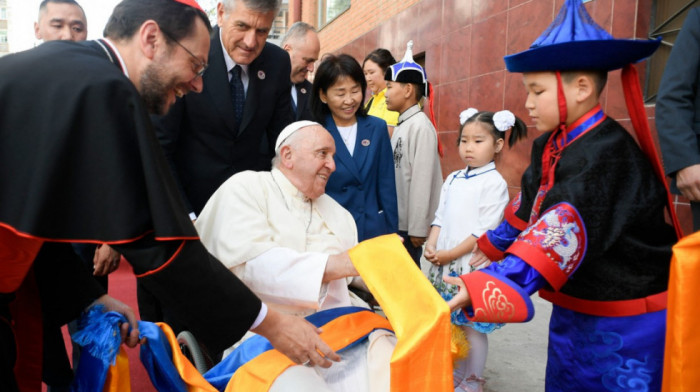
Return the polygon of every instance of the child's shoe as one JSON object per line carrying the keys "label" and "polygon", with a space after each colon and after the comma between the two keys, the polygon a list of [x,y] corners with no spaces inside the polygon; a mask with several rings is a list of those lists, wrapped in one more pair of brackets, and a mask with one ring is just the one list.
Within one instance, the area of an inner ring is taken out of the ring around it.
{"label": "child's shoe", "polygon": [[471,375],[471,376],[462,381],[455,389],[455,392],[483,392],[483,386],[486,381],[484,378],[478,377],[475,375]]}

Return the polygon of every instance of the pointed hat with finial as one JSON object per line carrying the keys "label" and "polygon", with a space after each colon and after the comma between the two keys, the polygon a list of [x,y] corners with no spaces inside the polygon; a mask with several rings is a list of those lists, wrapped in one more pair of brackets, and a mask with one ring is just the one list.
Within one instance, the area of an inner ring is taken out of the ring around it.
{"label": "pointed hat with finial", "polygon": [[559,13],[552,23],[528,50],[503,57],[507,68],[511,72],[559,71],[576,70],[614,70],[639,61],[650,56],[660,44],[660,40],[646,40],[616,39],[596,23],[587,12],[581,0],[566,0]]}
{"label": "pointed hat with finial", "polygon": [[404,83],[412,83],[424,86],[424,95],[428,97],[428,83],[427,76],[424,69],[414,61],[412,51],[413,41],[409,41],[407,44],[407,49],[403,58],[401,61],[388,67],[385,72],[385,80],[390,81]]}

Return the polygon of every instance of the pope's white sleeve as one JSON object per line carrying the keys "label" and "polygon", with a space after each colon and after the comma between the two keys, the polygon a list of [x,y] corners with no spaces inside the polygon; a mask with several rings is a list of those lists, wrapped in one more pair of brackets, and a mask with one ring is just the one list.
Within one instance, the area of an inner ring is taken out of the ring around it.
{"label": "pope's white sleeve", "polygon": [[301,253],[288,248],[275,247],[246,262],[239,276],[249,288],[265,302],[314,309],[318,309],[325,298],[327,293],[327,284],[323,284],[322,280],[328,258],[328,254],[312,252]]}

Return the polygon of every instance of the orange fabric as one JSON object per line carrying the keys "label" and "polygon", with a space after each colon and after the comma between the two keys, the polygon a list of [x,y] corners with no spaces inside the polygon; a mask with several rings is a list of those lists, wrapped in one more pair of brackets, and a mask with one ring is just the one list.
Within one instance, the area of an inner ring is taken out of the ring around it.
{"label": "orange fabric", "polygon": [[662,388],[662,392],[685,392],[696,391],[700,382],[700,334],[697,330],[700,320],[700,314],[697,310],[697,302],[700,295],[700,231],[680,240],[673,248],[673,256],[671,264],[668,299],[665,356]]}
{"label": "orange fabric", "polygon": [[106,392],[131,392],[129,365],[128,355],[122,345],[120,346],[120,350],[118,356],[117,356],[115,365],[110,366],[105,381],[103,391]]}
{"label": "orange fabric", "polygon": [[452,373],[450,311],[446,303],[416,266],[397,235],[393,234],[378,237],[364,241],[349,251],[350,258],[362,278],[382,308],[394,329],[397,338],[397,342],[391,361],[391,391],[396,392],[428,391],[435,392],[454,390]]}
{"label": "orange fabric", "polygon": [[172,348],[173,364],[179,372],[182,379],[187,386],[189,392],[218,392],[217,389],[207,382],[204,378],[182,353],[179,348],[179,344],[175,335],[171,328],[167,324],[158,322],[160,323],[156,323],[164,333]]}
{"label": "orange fabric", "polygon": [[[270,350],[261,354],[238,369],[227,385],[225,392],[244,391],[248,392],[261,391],[267,391],[279,375],[285,370],[296,364],[277,350]],[[368,312],[358,312],[339,317],[329,322],[322,327],[323,331],[320,336],[334,351],[340,350],[376,329],[391,329],[391,325],[388,320],[374,313]]]}
{"label": "orange fabric", "polygon": [[44,241],[37,239],[19,235],[13,228],[0,224],[0,261],[0,292],[5,293],[11,293],[15,291],[20,287],[41,246]]}

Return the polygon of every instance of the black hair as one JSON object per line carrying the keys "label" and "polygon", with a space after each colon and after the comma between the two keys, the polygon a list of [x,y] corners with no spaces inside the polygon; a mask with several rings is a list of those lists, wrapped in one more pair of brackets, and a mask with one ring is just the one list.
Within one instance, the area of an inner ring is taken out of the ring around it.
{"label": "black hair", "polygon": [[315,120],[323,124],[326,116],[330,111],[327,104],[321,101],[320,92],[326,94],[329,88],[338,81],[341,77],[346,76],[361,85],[362,97],[356,116],[367,116],[366,111],[361,103],[365,101],[365,93],[367,85],[362,68],[355,58],[347,54],[334,55],[330,54],[325,56],[315,72],[311,98],[311,109]]}
{"label": "black hair", "polygon": [[104,29],[104,36],[116,40],[130,39],[145,21],[153,19],[164,32],[167,39],[173,39],[178,41],[192,34],[196,17],[200,18],[211,33],[211,25],[208,18],[204,12],[188,5],[172,0],[124,0],[115,7]]}
{"label": "black hair", "polygon": [[365,64],[369,59],[380,67],[382,74],[385,72],[388,67],[396,63],[396,61],[392,55],[391,52],[386,49],[382,48],[378,48],[369,53],[364,59],[362,65],[363,69]]}
{"label": "black hair", "polygon": [[[478,122],[486,128],[493,135],[496,141],[501,138],[505,139],[505,133],[498,130],[495,125],[493,118],[495,113],[487,111],[481,111],[473,115],[462,124],[457,141],[457,145],[459,145],[462,135],[462,133],[467,124]],[[521,119],[516,116],[514,124],[511,128],[511,133],[508,139],[508,146],[512,147],[518,140],[523,139],[527,136],[527,126]]]}
{"label": "black hair", "polygon": [[82,7],[77,1],[73,0],[43,0],[40,4],[39,9],[40,16],[43,11],[45,11],[48,3],[65,4],[69,4],[77,6],[80,9],[83,14],[85,17],[85,13]]}
{"label": "black hair", "polygon": [[575,71],[561,71],[562,82],[570,83],[575,77],[582,74],[590,77],[595,85],[597,97],[601,97],[600,96],[607,82],[608,74],[608,70],[579,70]]}

